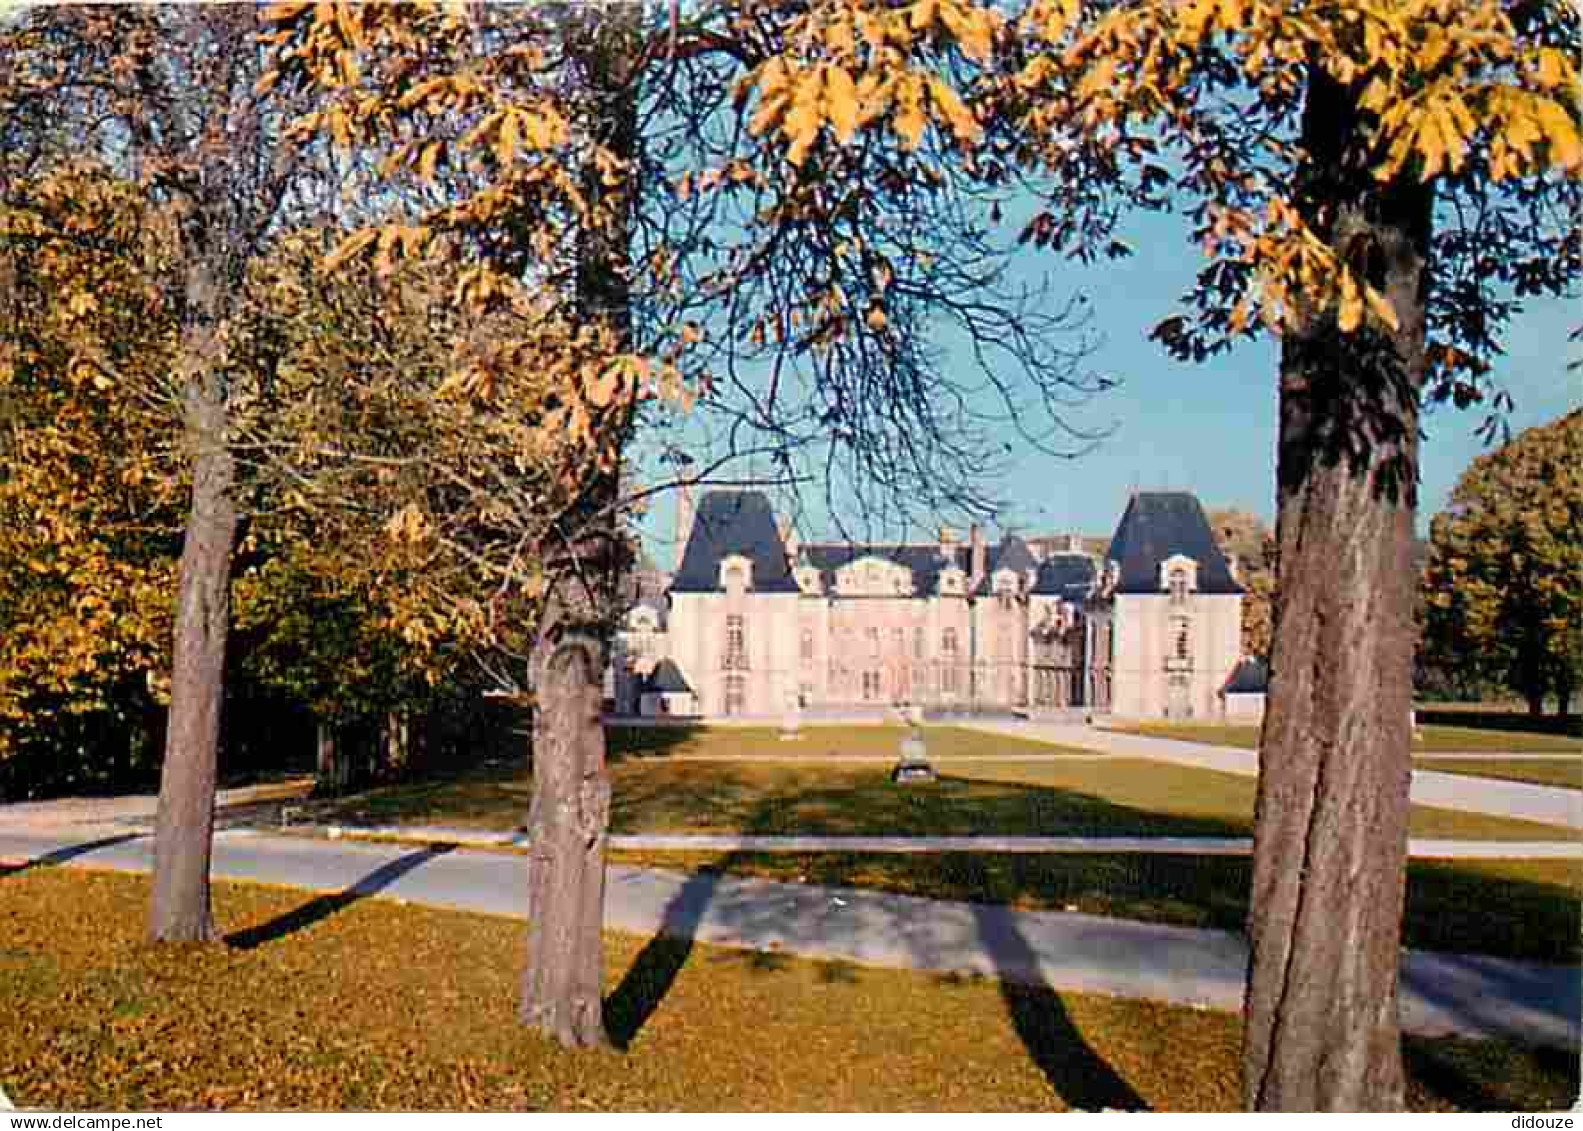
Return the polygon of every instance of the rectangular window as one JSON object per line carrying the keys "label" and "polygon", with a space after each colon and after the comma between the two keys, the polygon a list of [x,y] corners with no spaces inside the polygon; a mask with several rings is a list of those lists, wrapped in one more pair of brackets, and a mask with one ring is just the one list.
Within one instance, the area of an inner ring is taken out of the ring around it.
{"label": "rectangular window", "polygon": [[746,698],[746,682],[744,677],[739,675],[728,675],[725,680],[725,690],[724,713],[729,716],[742,714],[745,710]]}
{"label": "rectangular window", "polygon": [[745,639],[745,625],[743,615],[731,614],[726,617],[726,631],[725,646],[722,666],[729,670],[745,670],[749,667]]}
{"label": "rectangular window", "polygon": [[914,628],[913,645],[913,657],[916,661],[924,659],[925,639],[925,630],[921,627]]}
{"label": "rectangular window", "polygon": [[801,659],[804,664],[810,664],[814,658],[814,633],[812,629],[804,628],[801,634]]}
{"label": "rectangular window", "polygon": [[941,647],[942,653],[947,659],[954,659],[957,652],[957,636],[954,628],[945,628],[942,633]]}
{"label": "rectangular window", "polygon": [[869,702],[878,701],[881,697],[881,673],[873,670],[867,670],[862,673],[862,691],[863,699]]}
{"label": "rectangular window", "polygon": [[878,628],[874,627],[869,627],[865,632],[870,657],[876,659],[880,657],[880,632]]}

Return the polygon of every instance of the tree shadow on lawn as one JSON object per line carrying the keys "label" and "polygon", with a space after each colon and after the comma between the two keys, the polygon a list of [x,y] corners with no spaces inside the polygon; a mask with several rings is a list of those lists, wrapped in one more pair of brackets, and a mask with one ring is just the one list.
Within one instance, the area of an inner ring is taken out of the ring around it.
{"label": "tree shadow on lawn", "polygon": [[1247,837],[1251,830],[1251,792],[1246,819],[1167,812],[1123,804],[1079,787],[942,774],[937,781],[899,788],[890,782],[887,767],[859,767],[680,763],[667,766],[629,767],[616,777],[611,826],[616,833],[667,832],[739,832],[745,835],[940,835]]}
{"label": "tree shadow on lawn", "polygon": [[382,865],[342,891],[320,895],[299,906],[268,921],[235,931],[225,937],[226,944],[234,949],[250,950],[308,928],[334,915],[361,900],[372,896],[389,887],[402,877],[431,860],[454,850],[455,845],[435,844],[403,855]]}
{"label": "tree shadow on lawn", "polygon": [[37,868],[64,864],[79,857],[110,847],[143,838],[149,834],[139,832],[131,832],[101,838],[78,844],[63,846],[19,863],[0,863],[0,879],[12,876]]}
{"label": "tree shadow on lawn", "polygon": [[1067,1013],[1059,994],[1046,982],[1039,970],[1038,957],[1016,924],[1015,914],[999,906],[976,903],[970,905],[984,948],[995,966],[1001,994],[1014,1028],[1030,1056],[1055,1092],[1073,1108],[1090,1112],[1108,1109],[1147,1111],[1147,1103],[1084,1038]]}
{"label": "tree shadow on lawn", "polygon": [[706,873],[695,873],[689,877],[665,908],[660,927],[639,953],[615,990],[604,1001],[604,1016],[607,1034],[615,1047],[625,1051],[658,1008],[692,954],[696,940],[696,933],[713,895],[717,877]]}
{"label": "tree shadow on lawn", "polygon": [[656,725],[633,725],[629,723],[610,723],[605,726],[607,763],[612,766],[627,762],[658,759],[680,752],[707,732],[705,727],[690,723],[668,723]]}
{"label": "tree shadow on lawn", "polygon": [[[627,1049],[654,1015],[692,955],[700,926],[712,906],[731,932],[747,939],[765,934],[797,952],[797,934],[816,939],[826,918],[838,924],[847,912],[840,895],[817,907],[805,901],[792,911],[797,918],[787,922],[783,900],[759,901],[749,898],[722,904],[718,898],[719,880],[750,860],[752,852],[730,853],[707,871],[690,874],[666,906],[659,929],[643,948],[605,1002],[606,1031],[617,1048]],[[1069,1017],[1059,995],[1043,980],[1035,953],[1006,908],[976,903],[970,905],[980,940],[994,965],[1008,1017],[1030,1058],[1065,1102],[1077,1109],[1147,1109],[1147,1103],[1086,1040]],[[884,922],[858,927],[906,944],[922,969],[930,969],[934,943],[914,920],[929,917],[926,905],[911,904],[884,914]],[[761,802],[744,826],[745,836],[785,831],[782,815],[776,812],[778,798]],[[852,963],[837,961],[828,982],[852,981],[856,977]],[[1080,807],[1109,807],[1124,813],[1134,812],[1087,795],[1077,795]],[[766,960],[752,965],[767,972],[778,968],[779,953],[754,952]],[[902,796],[915,787],[890,785]]]}
{"label": "tree shadow on lawn", "polygon": [[[1407,1076],[1432,1096],[1459,1110],[1473,1112],[1518,1111],[1548,1106],[1523,1091],[1534,1082],[1511,1077],[1511,1062],[1500,1062],[1501,1048],[1478,1042],[1451,1039],[1429,1040],[1406,1036],[1401,1045]],[[1577,1054],[1549,1047],[1528,1050],[1540,1073],[1570,1081],[1570,1090],[1563,1102],[1577,1095],[1579,1064]]]}
{"label": "tree shadow on lawn", "polygon": [[[358,826],[415,823],[456,822],[508,829],[522,827],[532,800],[531,737],[518,757],[454,766],[430,767],[409,780],[370,786],[341,796],[312,798],[299,803],[305,815],[317,822]],[[606,728],[608,762],[613,768],[621,763],[659,760],[686,744],[701,728],[689,725],[638,727],[615,725]]]}

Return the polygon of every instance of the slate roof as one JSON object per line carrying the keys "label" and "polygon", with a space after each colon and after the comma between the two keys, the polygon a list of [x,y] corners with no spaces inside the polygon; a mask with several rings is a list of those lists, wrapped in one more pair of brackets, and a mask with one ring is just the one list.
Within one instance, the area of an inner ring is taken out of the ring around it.
{"label": "slate roof", "polygon": [[1263,693],[1267,691],[1268,675],[1263,663],[1255,658],[1248,658],[1241,661],[1233,671],[1222,689],[1222,694],[1249,693]]}
{"label": "slate roof", "polygon": [[941,556],[939,546],[906,544],[883,546],[842,543],[805,543],[800,546],[799,564],[812,566],[820,571],[822,586],[827,593],[833,589],[836,571],[861,558],[872,556],[898,564],[912,571],[915,594],[926,595],[935,592],[939,573],[950,564],[967,570],[966,546],[958,547],[951,562]]}
{"label": "slate roof", "polygon": [[1216,544],[1204,512],[1195,496],[1185,492],[1149,492],[1134,494],[1118,526],[1107,553],[1108,560],[1119,563],[1120,575],[1115,592],[1122,594],[1160,593],[1159,565],[1168,558],[1179,553],[1196,560],[1198,594],[1240,594],[1245,590],[1232,578],[1227,563]]}
{"label": "slate roof", "polygon": [[1098,574],[1098,569],[1095,560],[1085,554],[1065,552],[1050,556],[1040,566],[1032,592],[1034,595],[1059,597],[1072,602],[1082,601],[1090,595]]}
{"label": "slate roof", "polygon": [[987,555],[991,560],[987,568],[990,574],[1002,569],[1010,569],[1020,575],[1028,571],[1037,570],[1038,563],[1025,541],[1015,534],[1008,534],[1003,537],[1002,542]]}
{"label": "slate roof", "polygon": [[[862,557],[875,557],[901,565],[911,571],[917,596],[933,594],[937,589],[939,573],[952,564],[967,574],[971,567],[971,543],[963,542],[953,545],[950,558],[943,557],[938,544],[859,545],[848,543],[803,543],[799,550],[799,565],[812,565],[820,571],[822,584],[827,591],[833,587],[835,572]],[[1009,569],[1020,575],[1040,568],[1027,543],[1012,533],[1004,537],[998,546],[986,546],[986,574],[977,592],[988,593],[991,578],[998,570]]]}
{"label": "slate roof", "polygon": [[760,593],[797,593],[799,589],[788,567],[785,547],[778,532],[769,498],[759,491],[712,491],[704,495],[698,505],[681,564],[671,584],[671,592],[717,592],[720,587],[721,560],[736,553],[747,557],[753,564],[752,591]]}
{"label": "slate roof", "polygon": [[670,659],[660,660],[641,686],[644,693],[679,693],[692,694],[693,690],[676,664]]}

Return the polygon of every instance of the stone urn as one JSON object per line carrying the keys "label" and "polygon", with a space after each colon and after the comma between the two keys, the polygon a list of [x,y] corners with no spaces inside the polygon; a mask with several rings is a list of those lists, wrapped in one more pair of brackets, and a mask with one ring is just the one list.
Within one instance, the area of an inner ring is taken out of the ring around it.
{"label": "stone urn", "polygon": [[900,784],[936,781],[936,774],[928,760],[926,745],[921,731],[922,713],[920,709],[915,706],[902,709],[902,717],[908,723],[909,729],[899,748],[898,761],[891,774],[891,781]]}
{"label": "stone urn", "polygon": [[801,706],[799,697],[795,694],[787,694],[785,702],[785,709],[779,735],[780,741],[795,741],[801,738],[800,730],[801,722]]}

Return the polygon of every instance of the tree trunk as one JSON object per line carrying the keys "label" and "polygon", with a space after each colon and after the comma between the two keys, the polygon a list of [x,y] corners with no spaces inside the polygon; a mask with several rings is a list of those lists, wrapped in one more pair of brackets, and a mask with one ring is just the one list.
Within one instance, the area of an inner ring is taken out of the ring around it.
{"label": "tree trunk", "polygon": [[1374,183],[1361,157],[1360,124],[1352,97],[1315,67],[1302,127],[1308,159],[1301,171],[1299,203],[1312,226],[1390,298],[1401,324],[1397,331],[1338,332],[1333,311],[1314,312],[1305,326],[1287,335],[1281,356],[1278,479],[1279,576],[1269,705],[1261,740],[1249,933],[1251,957],[1245,1009],[1244,1099],[1255,1110],[1380,1110],[1401,1108],[1405,1097],[1398,1022],[1397,985],[1406,855],[1414,637],[1412,543],[1417,473],[1418,399],[1424,371],[1424,267],[1429,239],[1431,194],[1415,183]]}
{"label": "tree trunk", "polygon": [[528,964],[524,976],[521,1009],[522,1021],[571,1048],[606,1045],[602,1011],[603,973],[602,937],[606,845],[611,794],[600,715],[603,648],[592,638],[577,636],[559,641],[544,664],[537,683],[534,725],[534,790],[529,817],[530,858]]}
{"label": "tree trunk", "polygon": [[[594,471],[568,543],[577,546],[577,560],[552,592],[536,650],[533,756],[535,788],[530,810],[529,950],[520,1011],[522,1021],[571,1048],[607,1044],[602,1015],[602,936],[605,851],[611,795],[600,716],[602,684],[619,561],[617,519],[610,509],[620,496],[619,459],[611,459],[608,471]],[[613,331],[619,349],[631,348],[630,242],[638,147],[636,69],[642,60],[641,4],[587,8],[567,26],[568,47],[588,96],[587,132],[610,155],[627,166],[625,174],[611,179],[590,160],[582,175],[583,190],[602,218],[582,229],[577,250],[576,296],[580,315]],[[631,423],[629,415],[612,429],[617,457]]]}
{"label": "tree trunk", "polygon": [[332,796],[339,796],[345,792],[349,783],[348,763],[344,744],[340,741],[335,725],[321,720],[316,727],[316,792]]}
{"label": "tree trunk", "polygon": [[1556,674],[1554,686],[1557,699],[1557,718],[1564,721],[1569,715],[1571,702],[1573,697],[1575,681],[1572,673],[1563,660],[1563,668]]}
{"label": "tree trunk", "polygon": [[156,824],[155,863],[148,935],[155,941],[203,941],[216,936],[211,918],[209,878],[227,630],[230,571],[237,521],[232,493],[235,469],[226,434],[226,407],[217,356],[221,347],[212,329],[196,332],[186,350],[185,414],[193,448],[191,501],[179,571],[179,594],[175,620],[171,700]]}
{"label": "tree trunk", "polygon": [[382,765],[378,767],[378,777],[387,780],[398,780],[406,774],[410,761],[411,751],[409,714],[404,710],[386,711],[382,733],[382,744],[383,752]]}

